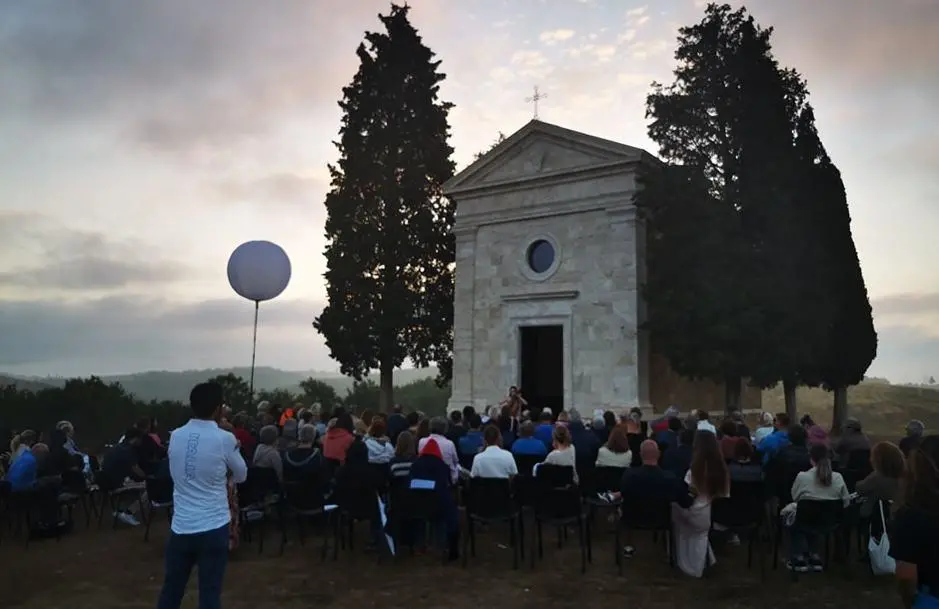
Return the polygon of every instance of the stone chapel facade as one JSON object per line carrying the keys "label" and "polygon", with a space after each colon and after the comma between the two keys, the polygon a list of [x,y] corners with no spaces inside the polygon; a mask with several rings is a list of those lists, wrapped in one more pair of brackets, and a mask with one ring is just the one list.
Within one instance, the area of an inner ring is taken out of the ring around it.
{"label": "stone chapel facade", "polygon": [[[533,120],[443,185],[444,191],[457,205],[454,227],[456,242],[453,373],[450,409],[498,404],[510,386],[519,386],[533,407],[578,408],[584,415],[598,408],[617,411],[637,405],[659,412],[674,402],[686,410],[694,407],[723,410],[724,389],[712,383],[686,381],[670,371],[666,359],[656,356],[646,334],[639,330],[647,314],[640,290],[646,272],[644,227],[633,203],[637,172],[645,164],[658,162],[651,154],[633,147]],[[744,387],[740,400],[744,408],[759,407],[759,391]]]}

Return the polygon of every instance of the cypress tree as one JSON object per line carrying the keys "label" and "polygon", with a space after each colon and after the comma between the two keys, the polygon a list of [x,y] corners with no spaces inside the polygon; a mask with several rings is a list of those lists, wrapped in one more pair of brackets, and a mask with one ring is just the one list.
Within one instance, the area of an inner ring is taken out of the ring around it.
{"label": "cypress tree", "polygon": [[421,367],[437,361],[443,377],[448,377],[452,344],[454,239],[451,234],[454,205],[440,193],[442,184],[453,175],[452,149],[448,143],[448,114],[453,105],[439,100],[438,89],[445,76],[438,68],[440,64],[408,19],[409,7],[393,5],[388,15],[378,15],[385,32],[369,32],[357,50],[360,66],[351,83],[343,91],[338,164],[329,167],[332,187],[326,198],[326,279],[328,304],[312,325],[323,335],[332,357],[340,363],[342,373],[360,380],[372,370],[379,369],[380,406],[389,411],[393,403],[393,371],[407,360]]}

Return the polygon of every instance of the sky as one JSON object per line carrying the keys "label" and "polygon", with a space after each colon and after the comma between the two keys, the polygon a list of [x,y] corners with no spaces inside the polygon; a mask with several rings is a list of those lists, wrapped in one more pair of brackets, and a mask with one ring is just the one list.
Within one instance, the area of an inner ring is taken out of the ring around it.
{"label": "sky", "polygon": [[[226,263],[232,249],[245,240],[266,239],[280,244],[292,259],[293,279],[281,297],[261,305],[257,363],[295,370],[337,370],[311,323],[324,305],[324,196],[328,186],[327,163],[335,161],[341,91],[357,70],[355,51],[365,31],[382,28],[376,16],[390,5],[379,0],[137,0],[0,0],[0,323],[0,371],[17,374],[87,375],[247,365],[250,361],[252,304],[237,297],[227,284]],[[868,374],[917,383],[939,372],[939,126],[935,113],[939,105],[939,3],[934,0],[753,0],[746,5],[761,24],[775,26],[774,49],[780,63],[798,69],[807,79],[822,138],[843,175],[850,201],[854,233],[880,336],[879,354]],[[455,159],[460,169],[502,132],[510,135],[532,117],[526,100],[536,85],[548,96],[539,107],[542,120],[657,152],[647,137],[643,102],[653,80],[670,82],[678,26],[701,20],[704,3],[697,0],[411,0],[411,20],[443,64],[442,98],[456,104],[450,116]]]}

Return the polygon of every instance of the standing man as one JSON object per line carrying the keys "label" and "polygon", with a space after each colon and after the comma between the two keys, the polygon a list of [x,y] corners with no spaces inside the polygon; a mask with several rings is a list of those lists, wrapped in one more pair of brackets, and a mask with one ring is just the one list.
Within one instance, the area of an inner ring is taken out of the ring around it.
{"label": "standing man", "polygon": [[171,434],[168,451],[171,475],[174,483],[174,510],[165,559],[165,577],[157,609],[179,609],[193,567],[198,566],[199,609],[219,609],[223,579],[228,560],[230,515],[227,485],[227,475],[230,470],[234,484],[242,482],[247,478],[247,467],[240,453],[238,443],[234,435],[220,428],[217,423],[223,403],[223,389],[218,383],[209,382],[195,385],[189,399],[194,418]]}

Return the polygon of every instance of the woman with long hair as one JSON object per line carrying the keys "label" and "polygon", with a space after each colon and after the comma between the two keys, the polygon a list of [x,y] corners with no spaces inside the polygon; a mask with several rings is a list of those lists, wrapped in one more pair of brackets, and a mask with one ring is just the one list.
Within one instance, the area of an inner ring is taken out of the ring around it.
{"label": "woman with long hair", "polygon": [[596,467],[618,467],[623,468],[631,466],[632,458],[632,453],[629,446],[628,439],[625,429],[619,426],[610,432],[607,442],[599,448],[596,463]]}
{"label": "woman with long hair", "polygon": [[880,501],[892,502],[897,499],[900,482],[905,470],[905,459],[900,447],[890,442],[879,442],[872,447],[870,458],[872,472],[865,479],[858,482],[855,491],[866,500],[860,506],[860,515],[866,518],[872,516]]}
{"label": "woman with long hair", "polygon": [[939,436],[931,435],[924,438],[919,444],[911,448],[901,488],[898,506],[890,531],[890,554],[896,561],[896,575],[899,591],[905,607],[915,609],[939,609]]}
{"label": "woman with long hair", "polygon": [[[830,450],[825,445],[818,444],[811,446],[809,452],[812,468],[797,475],[791,489],[792,500],[797,503],[801,500],[841,500],[846,507],[850,502],[850,494],[841,474],[833,471]],[[790,531],[790,557],[787,563],[788,569],[799,572],[823,570],[823,562],[816,551],[817,537],[814,533],[793,527]]]}
{"label": "woman with long hair", "polygon": [[672,516],[675,529],[675,553],[676,563],[683,572],[694,577],[701,577],[706,565],[711,565],[716,562],[708,537],[711,526],[711,506],[714,499],[728,497],[730,484],[728,470],[715,434],[708,431],[697,431],[694,438],[691,465],[685,477],[685,481],[695,500],[689,508],[683,508],[676,504],[672,503]]}

